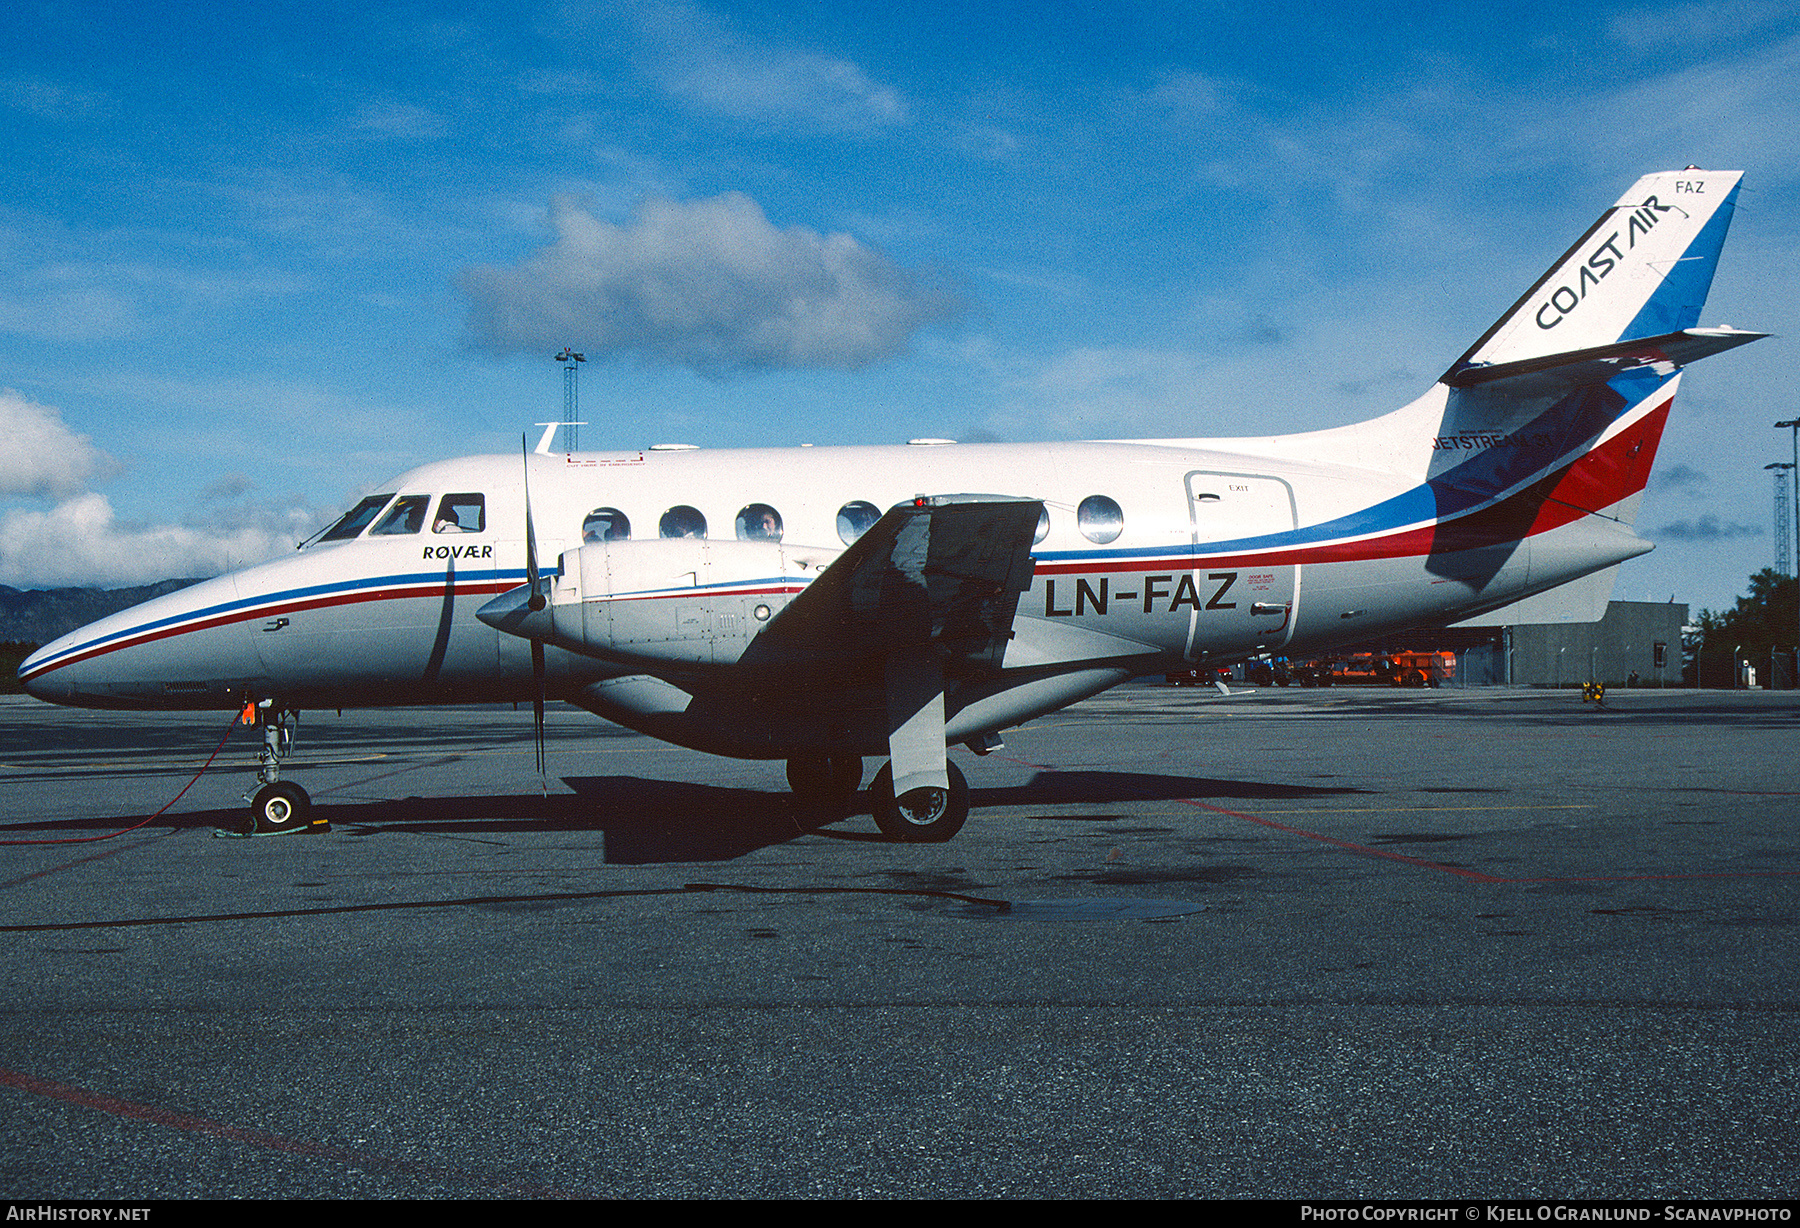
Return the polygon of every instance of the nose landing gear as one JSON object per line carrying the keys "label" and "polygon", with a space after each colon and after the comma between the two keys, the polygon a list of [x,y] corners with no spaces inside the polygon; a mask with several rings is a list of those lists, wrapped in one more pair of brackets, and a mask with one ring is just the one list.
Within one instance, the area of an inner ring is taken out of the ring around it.
{"label": "nose landing gear", "polygon": [[299,784],[280,780],[280,761],[292,752],[299,713],[275,706],[272,700],[246,705],[242,719],[244,724],[260,723],[263,739],[257,776],[260,787],[245,796],[252,806],[248,834],[272,834],[308,828],[318,831],[330,830],[324,820],[311,820],[311,798]]}

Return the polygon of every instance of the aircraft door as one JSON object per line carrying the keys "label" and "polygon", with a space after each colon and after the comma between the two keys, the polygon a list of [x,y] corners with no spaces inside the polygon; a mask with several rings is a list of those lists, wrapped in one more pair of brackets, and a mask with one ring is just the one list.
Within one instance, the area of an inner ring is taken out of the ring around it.
{"label": "aircraft door", "polygon": [[[1194,470],[1184,476],[1193,537],[1198,556],[1192,578],[1198,599],[1191,613],[1186,657],[1237,657],[1283,647],[1291,637],[1298,612],[1300,566],[1265,558],[1267,550],[1229,545],[1298,528],[1297,505],[1291,485],[1279,476]],[[1217,563],[1206,561],[1209,554],[1219,558]]]}

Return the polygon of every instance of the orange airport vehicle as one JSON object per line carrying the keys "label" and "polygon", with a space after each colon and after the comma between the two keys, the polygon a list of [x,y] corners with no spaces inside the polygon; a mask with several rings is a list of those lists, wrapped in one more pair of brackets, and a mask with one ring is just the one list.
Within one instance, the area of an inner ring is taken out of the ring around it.
{"label": "orange airport vehicle", "polygon": [[1382,653],[1378,652],[1356,653],[1339,659],[1305,662],[1296,667],[1294,672],[1304,685],[1384,685],[1434,688],[1453,681],[1456,673],[1455,653],[1449,650],[1431,651],[1402,650]]}

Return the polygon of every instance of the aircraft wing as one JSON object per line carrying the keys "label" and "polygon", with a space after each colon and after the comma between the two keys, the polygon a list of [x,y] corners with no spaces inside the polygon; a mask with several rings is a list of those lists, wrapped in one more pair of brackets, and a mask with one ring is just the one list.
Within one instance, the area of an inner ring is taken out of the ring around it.
{"label": "aircraft wing", "polygon": [[906,649],[935,645],[950,675],[999,670],[1021,594],[1029,587],[1034,570],[1030,552],[1043,505],[1039,500],[987,495],[942,495],[918,498],[890,510],[811,583],[751,642],[741,661],[746,666],[869,661]]}

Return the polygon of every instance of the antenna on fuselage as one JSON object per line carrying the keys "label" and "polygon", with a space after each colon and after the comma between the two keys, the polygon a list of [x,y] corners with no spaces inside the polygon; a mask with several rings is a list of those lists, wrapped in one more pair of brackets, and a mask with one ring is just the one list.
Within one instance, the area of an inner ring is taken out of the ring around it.
{"label": "antenna on fuselage", "polygon": [[[540,422],[535,424],[546,429],[533,453],[540,455],[549,455],[551,451],[551,444],[555,434],[559,428],[585,425],[583,422],[570,423],[562,422]],[[574,451],[573,432],[567,450]]]}

